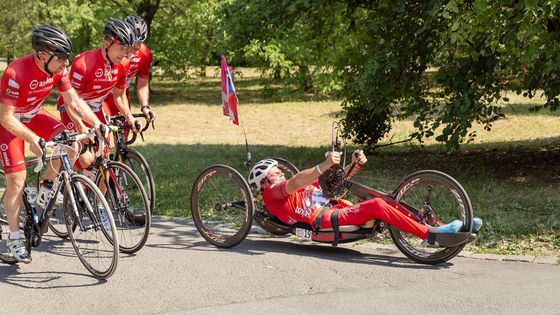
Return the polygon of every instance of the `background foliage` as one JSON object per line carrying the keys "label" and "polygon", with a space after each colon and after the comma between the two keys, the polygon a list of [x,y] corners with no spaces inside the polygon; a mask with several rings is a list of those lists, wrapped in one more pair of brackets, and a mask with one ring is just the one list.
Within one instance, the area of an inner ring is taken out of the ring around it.
{"label": "background foliage", "polygon": [[357,142],[373,147],[390,131],[395,121],[414,118],[416,130],[409,137],[421,140],[432,136],[452,150],[476,136],[472,124],[481,123],[489,130],[495,121],[504,116],[505,90],[512,90],[530,97],[542,93],[547,99],[542,107],[558,110],[560,89],[560,6],[558,1],[532,0],[380,0],[376,1],[308,0],[111,0],[22,0],[0,2],[0,10],[5,13],[0,31],[0,54],[9,60],[30,52],[29,38],[32,24],[49,23],[63,27],[73,40],[76,53],[100,45],[102,27],[109,17],[123,18],[129,14],[138,14],[147,20],[151,32],[147,42],[154,52],[158,75],[180,80],[193,76],[206,75],[206,67],[218,64],[220,54],[225,52],[233,66],[258,67],[263,73],[306,93],[326,93],[340,99],[343,104],[343,118],[347,124],[348,135]]}

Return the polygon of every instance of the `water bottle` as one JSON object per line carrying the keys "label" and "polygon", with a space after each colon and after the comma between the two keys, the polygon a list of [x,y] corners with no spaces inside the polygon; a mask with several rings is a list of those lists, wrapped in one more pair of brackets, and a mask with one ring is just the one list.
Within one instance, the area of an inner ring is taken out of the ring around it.
{"label": "water bottle", "polygon": [[107,215],[103,207],[101,206],[99,206],[99,210],[101,218],[101,219],[103,226],[105,229],[107,231],[111,229],[109,220]]}

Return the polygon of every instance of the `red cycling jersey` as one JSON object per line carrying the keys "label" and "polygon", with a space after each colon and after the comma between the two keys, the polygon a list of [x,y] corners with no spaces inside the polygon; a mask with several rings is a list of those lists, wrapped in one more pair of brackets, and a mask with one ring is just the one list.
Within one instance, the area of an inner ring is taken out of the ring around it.
{"label": "red cycling jersey", "polygon": [[[109,62],[103,57],[101,48],[93,50],[87,51],[77,55],[72,64],[69,76],[72,85],[76,90],[81,98],[86,102],[102,122],[106,122],[102,110],[102,102],[112,90],[115,87],[122,89],[126,89],[126,77],[130,68],[130,64],[126,58],[123,58],[121,62],[110,67]],[[63,105],[63,99],[59,97],[57,108],[61,113],[62,122],[70,129],[74,129],[72,122],[66,112]]]}
{"label": "red cycling jersey", "polygon": [[127,86],[129,86],[132,79],[137,75],[141,78],[150,78],[150,71],[153,59],[152,53],[148,47],[144,44],[142,44],[140,49],[136,55],[129,57],[130,66],[130,70],[127,76]]}
{"label": "red cycling jersey", "polygon": [[[63,128],[61,123],[40,107],[52,90],[55,84],[59,91],[63,92],[72,88],[69,82],[66,68],[63,73],[51,76],[39,68],[35,62],[34,53],[15,60],[7,67],[0,82],[0,104],[16,107],[14,116],[37,135],[48,140],[54,134]],[[10,173],[22,171],[26,168],[24,157],[24,141],[12,134],[0,125],[0,144],[1,158],[5,173]]]}
{"label": "red cycling jersey", "polygon": [[427,238],[429,230],[428,226],[419,223],[408,217],[407,214],[402,212],[381,198],[377,198],[358,203],[353,205],[345,200],[339,200],[332,204],[335,200],[330,199],[322,193],[317,182],[304,188],[298,190],[290,195],[285,188],[287,181],[276,184],[264,189],[263,194],[263,200],[269,213],[273,215],[286,224],[291,225],[297,222],[304,222],[312,226],[315,217],[319,214],[319,209],[325,205],[329,204],[330,208],[321,215],[321,224],[318,228],[328,228],[332,227],[330,215],[333,211],[338,210],[338,221],[339,225],[360,225],[372,220],[380,220],[386,222],[398,229],[415,235],[423,239]]}
{"label": "red cycling jersey", "polygon": [[[130,105],[130,99],[129,95],[128,90],[132,81],[137,75],[141,78],[149,78],[153,58],[152,54],[150,50],[146,45],[142,43],[141,47],[137,54],[128,58],[130,63],[130,70],[127,76],[126,84],[127,90],[127,97],[129,101],[129,107]],[[111,116],[116,115],[120,112],[118,108],[115,103],[112,93],[104,100],[103,108],[105,112]]]}

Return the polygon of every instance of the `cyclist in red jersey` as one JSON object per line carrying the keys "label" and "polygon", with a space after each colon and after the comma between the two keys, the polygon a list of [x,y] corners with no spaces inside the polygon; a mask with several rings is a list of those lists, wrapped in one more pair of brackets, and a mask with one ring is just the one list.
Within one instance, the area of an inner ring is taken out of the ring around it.
{"label": "cyclist in red jersey", "polygon": [[[102,107],[103,100],[112,92],[119,110],[134,128],[134,118],[131,113],[126,96],[126,79],[130,66],[127,56],[134,41],[134,33],[131,27],[124,21],[111,18],[106,24],[103,32],[104,36],[103,47],[84,52],[76,56],[71,67],[69,78],[72,85],[101,121],[106,123],[105,113]],[[68,129],[81,131],[87,129],[87,125],[70,109],[65,106],[63,100],[59,98],[57,107],[60,112],[61,119]],[[79,170],[88,166],[94,161],[95,157],[93,153],[88,151],[81,155],[76,165]]]}
{"label": "cyclist in red jersey", "polygon": [[[313,225],[317,216],[321,213],[319,228],[332,228],[331,215],[333,211],[338,210],[338,225],[361,225],[371,220],[381,220],[400,230],[413,234],[424,240],[428,238],[428,233],[454,233],[459,231],[463,224],[459,219],[446,225],[436,227],[420,224],[407,216],[380,198],[373,199],[354,204],[344,200],[338,200],[334,205],[332,199],[322,193],[317,181],[319,176],[332,166],[340,163],[340,152],[329,152],[325,161],[311,168],[301,171],[288,180],[284,176],[283,172],[277,167],[277,162],[272,159],[262,160],[253,167],[248,179],[249,184],[256,189],[263,189],[263,201],[269,213],[273,215],[286,224],[291,225],[297,222],[303,222]],[[361,150],[352,155],[356,165],[353,171],[347,176],[351,177],[368,160]],[[476,232],[480,229],[482,222],[479,218],[474,218],[472,230]],[[348,173],[351,167],[347,166],[344,172]],[[324,211],[320,211],[324,207],[329,207]]]}
{"label": "cyclist in red jersey", "polygon": [[[72,50],[72,43],[63,31],[51,25],[43,25],[33,27],[32,38],[32,47],[36,52],[14,60],[6,69],[2,76],[0,83],[0,150],[2,163],[6,178],[6,187],[2,201],[7,214],[9,229],[8,245],[12,253],[17,260],[26,263],[32,262],[19,233],[19,216],[22,192],[26,176],[26,165],[24,157],[24,141],[29,143],[31,151],[39,157],[42,153],[40,143],[41,139],[49,139],[63,130],[64,126],[43,108],[42,104],[49,95],[54,85],[58,88],[65,103],[98,130],[101,123],[70,85],[66,68],[69,56]],[[59,169],[55,162],[53,167],[49,167],[45,175],[46,180],[53,180],[56,175],[54,169]],[[39,205],[45,206],[47,189],[41,189],[37,201]],[[72,162],[75,157],[70,156]]]}
{"label": "cyclist in red jersey", "polygon": [[[153,59],[151,51],[143,42],[147,39],[148,29],[147,25],[143,19],[134,15],[130,15],[123,20],[128,23],[133,29],[135,34],[134,43],[131,48],[130,54],[128,58],[130,65],[130,70],[127,76],[127,95],[130,106],[129,88],[132,81],[136,76],[136,88],[141,110],[148,120],[148,122],[155,119],[155,114],[150,115],[149,98],[149,88],[150,72]],[[103,105],[106,112],[110,115],[115,115],[119,114],[119,110],[115,104],[114,97],[110,94],[105,100]]]}

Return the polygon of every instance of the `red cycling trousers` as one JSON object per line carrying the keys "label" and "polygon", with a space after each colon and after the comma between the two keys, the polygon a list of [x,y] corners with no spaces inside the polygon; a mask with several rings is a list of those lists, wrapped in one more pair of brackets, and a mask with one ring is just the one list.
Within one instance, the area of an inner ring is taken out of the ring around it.
{"label": "red cycling trousers", "polygon": [[339,225],[360,225],[371,220],[381,220],[404,232],[410,233],[422,239],[426,239],[429,231],[429,227],[417,222],[404,213],[394,207],[381,198],[377,198],[351,205],[340,203],[327,210],[322,214],[322,218],[320,228],[328,228],[332,227],[331,220],[331,213],[335,210],[339,210],[338,219]]}

